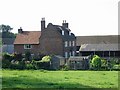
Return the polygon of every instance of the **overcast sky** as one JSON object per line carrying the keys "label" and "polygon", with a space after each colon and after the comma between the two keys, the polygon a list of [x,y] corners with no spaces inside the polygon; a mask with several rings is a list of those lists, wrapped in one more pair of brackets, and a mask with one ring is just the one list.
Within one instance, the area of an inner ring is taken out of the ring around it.
{"label": "overcast sky", "polygon": [[45,17],[46,23],[46,27],[48,23],[52,23],[57,25],[61,25],[63,21],[64,20],[65,20],[69,23],[69,27],[75,35],[79,36],[90,35],[117,35],[118,33],[118,1],[120,0],[0,0],[0,24],[1,24],[9,25],[14,28],[13,31],[14,32],[16,33],[18,28],[21,27],[26,31],[36,31],[41,30],[40,22],[42,17]]}

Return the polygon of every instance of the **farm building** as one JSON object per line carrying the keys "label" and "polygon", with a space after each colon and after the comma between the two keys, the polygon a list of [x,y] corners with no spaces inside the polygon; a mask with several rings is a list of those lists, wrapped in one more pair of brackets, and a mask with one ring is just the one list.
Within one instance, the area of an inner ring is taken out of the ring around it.
{"label": "farm building", "polygon": [[119,36],[117,35],[110,35],[106,36],[78,36],[76,42],[77,40],[77,47],[80,46],[79,50],[78,48],[77,50],[77,54],[81,56],[85,56],[97,54],[98,55],[101,57],[107,57],[105,58],[110,57],[120,57],[119,54],[120,56],[120,50],[119,45],[120,45],[118,41],[119,40]]}
{"label": "farm building", "polygon": [[39,54],[46,55],[58,55],[62,56],[66,58],[69,58],[71,56],[75,56],[76,54],[76,38],[74,34],[73,34],[69,28],[68,24],[65,19],[60,27],[60,25],[55,25],[51,23],[48,24],[46,28],[46,25],[45,18],[42,18],[41,23],[41,31],[24,31],[22,28],[18,29],[18,34],[15,40],[14,45],[14,52],[19,53],[25,54],[25,52],[29,52],[33,55],[38,56]]}

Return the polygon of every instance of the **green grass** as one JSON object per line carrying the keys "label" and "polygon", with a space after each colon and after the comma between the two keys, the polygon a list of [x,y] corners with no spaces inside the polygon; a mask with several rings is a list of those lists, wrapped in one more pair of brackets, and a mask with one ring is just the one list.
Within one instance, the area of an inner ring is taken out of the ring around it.
{"label": "green grass", "polygon": [[20,70],[22,71],[16,70],[3,70],[2,73],[2,87],[5,88],[61,88],[59,89],[66,88],[118,88],[118,72],[116,71],[49,71],[31,70]]}

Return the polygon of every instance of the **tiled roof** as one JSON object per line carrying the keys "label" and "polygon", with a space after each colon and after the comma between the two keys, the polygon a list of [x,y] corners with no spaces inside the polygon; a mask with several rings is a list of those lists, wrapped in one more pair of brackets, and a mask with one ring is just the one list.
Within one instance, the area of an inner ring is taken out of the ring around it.
{"label": "tiled roof", "polygon": [[82,44],[79,51],[119,51],[120,50],[119,46],[120,44]]}
{"label": "tiled roof", "polygon": [[118,43],[119,37],[118,35],[108,35],[104,36],[77,36],[76,41],[77,46],[79,46],[83,44],[113,44]]}
{"label": "tiled roof", "polygon": [[39,39],[41,35],[41,32],[39,31],[23,31],[23,32],[18,34],[14,42],[14,44],[39,44]]}

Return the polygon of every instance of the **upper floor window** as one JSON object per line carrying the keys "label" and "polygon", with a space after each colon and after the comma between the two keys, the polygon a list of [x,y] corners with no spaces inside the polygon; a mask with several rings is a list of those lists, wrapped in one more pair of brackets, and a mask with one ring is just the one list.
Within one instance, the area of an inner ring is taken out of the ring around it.
{"label": "upper floor window", "polygon": [[69,31],[69,35],[71,35],[71,31]]}
{"label": "upper floor window", "polygon": [[71,46],[71,41],[69,41],[69,46]]}
{"label": "upper floor window", "polygon": [[73,41],[72,44],[72,46],[75,46],[75,41]]}
{"label": "upper floor window", "polygon": [[65,47],[67,47],[68,46],[68,42],[66,40],[65,42]]}
{"label": "upper floor window", "polygon": [[32,47],[33,46],[29,44],[25,44],[24,47],[24,49],[31,49]]}
{"label": "upper floor window", "polygon": [[62,35],[64,35],[64,30],[62,30]]}

